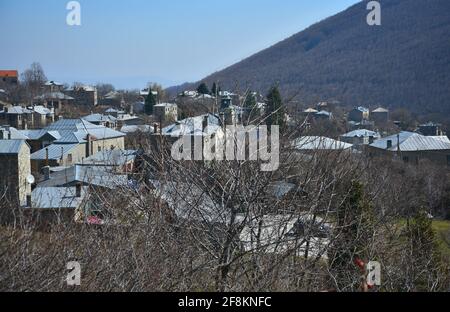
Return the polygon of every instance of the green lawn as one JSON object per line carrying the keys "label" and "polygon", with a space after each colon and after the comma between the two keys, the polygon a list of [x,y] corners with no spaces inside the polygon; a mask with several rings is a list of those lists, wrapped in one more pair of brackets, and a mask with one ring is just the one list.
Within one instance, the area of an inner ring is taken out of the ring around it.
{"label": "green lawn", "polygon": [[437,235],[436,237],[438,240],[439,245],[442,253],[444,257],[448,259],[450,262],[450,221],[433,221],[433,228]]}

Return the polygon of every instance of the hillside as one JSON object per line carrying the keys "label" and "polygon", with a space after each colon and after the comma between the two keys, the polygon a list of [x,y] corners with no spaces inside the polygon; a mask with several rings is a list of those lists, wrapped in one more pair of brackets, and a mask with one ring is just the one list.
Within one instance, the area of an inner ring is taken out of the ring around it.
{"label": "hillside", "polygon": [[[450,39],[450,0],[381,0],[382,12],[382,26],[368,26],[366,22],[366,1],[359,3],[336,15],[316,24],[297,34],[230,67],[202,79],[211,85],[213,81],[220,81],[222,88],[243,90],[248,88],[265,93],[271,85],[278,83],[285,96],[298,94],[297,99],[308,105],[321,100],[332,99],[338,100],[347,105],[365,105],[370,106],[381,105],[392,108],[406,107],[417,114],[450,114]],[[187,84],[177,88],[191,88],[193,84]]]}

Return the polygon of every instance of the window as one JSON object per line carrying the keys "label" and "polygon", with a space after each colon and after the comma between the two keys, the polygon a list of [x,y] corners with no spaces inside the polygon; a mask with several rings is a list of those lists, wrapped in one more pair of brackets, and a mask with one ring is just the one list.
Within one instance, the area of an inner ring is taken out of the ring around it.
{"label": "window", "polygon": [[101,146],[98,146],[98,152],[101,152],[102,148],[101,150]]}
{"label": "window", "polygon": [[68,162],[71,163],[72,161],[72,154],[68,154],[67,157]]}

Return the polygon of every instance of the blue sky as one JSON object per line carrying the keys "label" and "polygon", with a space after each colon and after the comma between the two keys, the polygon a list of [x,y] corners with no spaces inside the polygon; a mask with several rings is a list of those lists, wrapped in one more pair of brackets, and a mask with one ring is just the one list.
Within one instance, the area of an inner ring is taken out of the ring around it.
{"label": "blue sky", "polygon": [[85,83],[110,82],[121,88],[141,88],[152,80],[168,86],[188,81],[196,81],[215,71],[222,69],[280,41],[331,15],[335,14],[360,1],[357,0],[137,0],[79,0],[81,7],[81,26],[67,26],[66,21],[68,0],[0,0],[0,25],[2,40],[0,51],[0,68],[24,70],[35,60],[41,63],[49,79],[70,83],[80,81]]}

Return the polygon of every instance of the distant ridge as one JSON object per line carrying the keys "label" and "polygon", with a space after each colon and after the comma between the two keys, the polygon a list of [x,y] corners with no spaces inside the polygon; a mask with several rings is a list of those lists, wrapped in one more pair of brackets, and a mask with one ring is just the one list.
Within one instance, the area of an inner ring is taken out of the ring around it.
{"label": "distant ridge", "polygon": [[[236,64],[202,79],[210,85],[218,80],[223,88],[244,90],[248,87],[253,90],[265,93],[273,84],[278,83],[284,95],[298,94],[297,98],[302,102],[309,105],[321,100],[334,99],[348,105],[386,106],[390,108],[405,107],[416,113],[423,114],[450,114],[450,0],[381,0],[382,14],[382,26],[368,26],[366,22],[367,11],[366,6],[367,1],[363,1],[336,15],[328,18],[289,38]],[[191,88],[198,83],[169,88],[171,91]]]}

